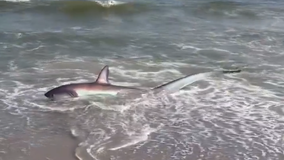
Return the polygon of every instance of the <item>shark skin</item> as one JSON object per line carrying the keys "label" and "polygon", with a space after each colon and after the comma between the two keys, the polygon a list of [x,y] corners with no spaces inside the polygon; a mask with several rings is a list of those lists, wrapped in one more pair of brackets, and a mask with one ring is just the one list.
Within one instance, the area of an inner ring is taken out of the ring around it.
{"label": "shark skin", "polygon": [[169,82],[148,90],[143,89],[134,87],[113,85],[109,82],[109,68],[107,64],[100,72],[95,82],[77,83],[73,83],[60,86],[52,89],[45,93],[44,96],[51,100],[65,99],[88,96],[103,95],[111,95],[116,96],[119,94],[123,93],[140,91],[144,92],[151,91],[159,92],[160,91],[164,91],[168,93],[174,93],[190,84],[203,79],[207,77],[216,73],[220,73],[225,74],[242,72],[239,69],[235,70],[225,71],[209,72],[201,73],[190,75],[173,80]]}

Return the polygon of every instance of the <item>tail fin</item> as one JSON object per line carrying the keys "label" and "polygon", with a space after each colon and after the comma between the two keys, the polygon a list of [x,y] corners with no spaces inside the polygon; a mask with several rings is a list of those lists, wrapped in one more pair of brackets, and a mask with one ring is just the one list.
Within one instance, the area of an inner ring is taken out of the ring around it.
{"label": "tail fin", "polygon": [[162,90],[167,92],[170,93],[176,92],[181,89],[189,85],[190,84],[200,80],[206,79],[208,77],[214,74],[219,73],[223,74],[238,73],[242,71],[239,69],[235,69],[237,70],[233,70],[217,71],[209,72],[194,74],[195,75],[190,75],[174,80],[156,87],[151,90]]}

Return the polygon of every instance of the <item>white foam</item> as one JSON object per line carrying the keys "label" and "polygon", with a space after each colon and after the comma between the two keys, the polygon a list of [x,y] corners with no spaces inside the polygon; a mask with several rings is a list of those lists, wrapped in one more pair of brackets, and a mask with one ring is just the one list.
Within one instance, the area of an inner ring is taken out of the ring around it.
{"label": "white foam", "polygon": [[[73,111],[80,108],[85,108],[89,106],[85,105],[74,105],[77,103],[73,103],[72,107],[70,107],[70,103],[68,106],[67,103],[68,105],[68,101],[67,100],[66,105],[59,106],[58,103],[50,104],[49,105],[43,104],[39,104],[35,102],[31,102],[30,100],[24,100],[24,101],[23,105],[24,104],[28,106],[40,109],[43,111],[56,111],[60,112]],[[77,100],[75,99],[72,100],[75,101]],[[73,102],[71,101],[69,102],[69,103]]]}
{"label": "white foam", "polygon": [[[205,107],[206,110],[202,111],[202,119],[211,122],[217,119],[222,115],[214,110],[217,109],[224,109],[226,108],[234,110],[239,122],[240,122],[245,126],[244,130],[249,130],[253,127],[243,121],[243,119],[250,119],[257,122],[259,126],[267,125],[267,123],[262,125],[262,122],[255,119],[257,117],[251,117],[251,113],[260,111],[264,119],[266,116],[270,117],[271,112],[268,111],[269,106],[274,105],[278,105],[282,102],[278,101],[271,103],[273,102],[261,102],[264,104],[259,106],[265,109],[262,111],[256,108],[251,108],[250,103],[255,103],[260,101],[261,97],[268,97],[274,93],[268,91],[256,86],[245,86],[241,83],[237,83],[234,81],[225,81],[223,82],[215,83],[209,88],[214,88],[213,92],[206,95],[200,95],[200,97],[193,97],[193,95],[205,89],[197,90],[183,91],[175,94],[173,96],[176,101],[174,101],[176,110],[177,111],[173,112],[165,108],[159,112],[159,115],[167,117],[167,120],[176,123],[177,120],[185,123],[193,121],[190,116],[192,111]],[[152,98],[148,96],[146,99],[142,100],[142,97],[139,104],[137,100],[129,105],[142,107],[144,111],[155,107],[162,107],[158,104],[165,103],[168,105],[163,107],[171,106],[172,101],[168,99],[164,99],[165,97],[159,97],[163,99],[160,99]],[[134,138],[124,143],[114,147],[110,148],[110,150],[116,150],[136,144],[143,141],[147,140],[146,136],[150,132],[146,132],[142,137],[135,137],[135,132],[128,134]],[[141,122],[141,118],[144,119],[144,117],[141,117],[141,113],[146,113],[144,112],[134,112],[140,115],[136,118],[135,122]],[[188,134],[192,130],[176,126],[185,133],[183,134]],[[243,101],[242,97],[250,101],[249,103],[242,105]],[[218,106],[212,106],[211,103],[214,102],[218,102]],[[170,117],[179,115],[179,119],[173,119]],[[186,108],[185,104],[191,104],[192,107]],[[233,129],[229,129],[225,132],[235,132]],[[232,89],[229,88],[239,88],[242,92]],[[151,123],[155,123],[155,120],[152,120]],[[266,138],[270,138],[265,133]],[[251,96],[246,97],[247,93]],[[244,140],[244,146],[247,145]],[[213,111],[209,112],[208,113],[208,109]],[[212,84],[215,81],[211,81]],[[215,96],[221,96],[218,98]],[[269,124],[272,124],[270,120]],[[184,141],[188,141],[185,138]],[[205,127],[201,125],[200,127]]]}
{"label": "white foam", "polygon": [[45,47],[43,45],[39,45],[39,46],[32,49],[26,50],[30,52],[32,51],[35,51],[39,49]]}
{"label": "white foam", "polygon": [[179,43],[181,44],[173,44],[175,45],[181,49],[181,50],[190,49],[195,49],[193,50],[198,51],[203,50],[201,48],[187,44]]}
{"label": "white foam", "polygon": [[12,71],[14,71],[18,69],[18,68],[14,61],[10,61],[8,67],[9,65],[9,69]]}
{"label": "white foam", "polygon": [[157,131],[159,129],[157,128],[151,128],[149,126],[145,127],[142,131],[143,132],[137,135],[132,135],[130,136],[128,141],[126,142],[111,148],[108,149],[110,150],[114,150],[112,151],[116,150],[131,146],[136,144],[147,140],[149,135],[152,133]]}
{"label": "white foam", "polygon": [[[154,145],[160,145],[159,136],[163,137],[163,145],[176,145],[173,155],[179,152],[189,153],[188,148],[188,144],[196,143],[202,148],[210,147],[214,149],[215,142],[209,141],[214,135],[222,147],[223,144],[232,145],[230,141],[223,140],[220,136],[234,134],[231,138],[235,141],[240,143],[235,143],[239,148],[246,148],[250,146],[245,139],[253,138],[249,135],[253,132],[254,127],[268,127],[266,131],[257,134],[264,139],[256,139],[268,146],[272,146],[277,151],[276,141],[279,140],[279,131],[270,129],[278,125],[275,120],[277,115],[269,109],[272,106],[278,106],[282,105],[282,100],[275,96],[274,92],[249,84],[248,80],[237,78],[232,75],[233,80],[227,77],[209,78],[205,78],[206,86],[199,85],[191,86],[189,90],[184,90],[171,95],[165,95],[143,94],[141,97],[132,99],[123,99],[123,102],[116,100],[107,99],[93,103],[88,101],[89,106],[81,102],[73,101],[67,102],[66,105],[62,103],[47,103],[40,98],[44,98],[42,92],[48,89],[37,85],[30,85],[23,82],[14,81],[12,89],[1,88],[1,95],[6,96],[2,101],[12,108],[21,110],[20,106],[27,106],[31,109],[39,108],[44,111],[61,111],[59,112],[74,111],[81,106],[87,108],[83,114],[79,114],[74,120],[83,125],[89,135],[84,141],[90,155],[94,155],[103,151],[127,152],[126,147],[130,147],[137,146],[143,142],[144,146],[154,151],[154,148],[147,146],[149,135],[155,133],[159,130],[160,135],[153,140]],[[139,84],[144,81],[155,82],[165,82],[183,76],[178,67],[187,65],[183,63],[175,63],[172,65],[168,62],[158,63],[150,62],[140,63],[143,69],[131,68],[119,66],[110,68],[110,75],[115,78],[128,79],[129,83],[123,82],[116,82],[127,84]],[[57,79],[58,83],[85,82],[87,77],[85,69],[77,70],[76,78],[72,75]],[[14,66],[13,62],[11,62],[11,78],[35,75],[24,73]],[[40,75],[65,71],[64,69],[44,68],[47,65],[41,65],[41,70],[35,74]],[[120,135],[121,141],[115,145],[111,145],[111,138]],[[240,136],[236,136],[237,129],[231,127],[239,123],[242,133]],[[82,64],[86,60],[82,57],[80,61],[67,58],[64,60]],[[155,71],[149,70],[147,64],[157,67]],[[231,119],[226,119],[223,114],[227,113],[232,114]],[[207,141],[211,143],[204,146],[201,142]],[[161,129],[153,126],[161,125],[166,126]],[[58,86],[52,83],[44,87]],[[171,66],[171,69],[163,69],[161,68]],[[223,122],[230,127],[221,126]],[[216,136],[211,132],[217,131]],[[280,76],[276,74],[266,76]],[[72,130],[74,136],[77,133]],[[115,79],[112,83],[116,84]],[[254,124],[247,123],[249,121]],[[102,68],[97,68],[98,71]],[[93,72],[90,77],[94,75]],[[177,159],[181,157],[176,156]]]}
{"label": "white foam", "polygon": [[119,75],[129,79],[136,80],[149,80],[149,79],[153,81],[163,81],[166,77],[164,76],[169,75],[175,74],[176,75],[181,75],[181,73],[176,69],[165,69],[154,72],[149,71],[145,72],[139,71],[140,70],[125,69],[121,69],[114,67],[110,67],[110,74],[112,74],[118,76],[120,76]]}

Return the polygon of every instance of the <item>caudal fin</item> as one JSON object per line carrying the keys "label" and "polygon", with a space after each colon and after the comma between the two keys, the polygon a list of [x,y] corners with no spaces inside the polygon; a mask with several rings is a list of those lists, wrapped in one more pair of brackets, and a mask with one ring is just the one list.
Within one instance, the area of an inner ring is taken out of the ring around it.
{"label": "caudal fin", "polygon": [[155,90],[166,91],[167,93],[171,93],[176,92],[181,89],[197,81],[206,79],[208,77],[213,75],[214,74],[219,73],[223,74],[238,73],[242,71],[239,69],[235,69],[237,70],[233,70],[217,71],[209,72],[194,74],[195,75],[190,75],[174,80],[156,87],[151,90]]}

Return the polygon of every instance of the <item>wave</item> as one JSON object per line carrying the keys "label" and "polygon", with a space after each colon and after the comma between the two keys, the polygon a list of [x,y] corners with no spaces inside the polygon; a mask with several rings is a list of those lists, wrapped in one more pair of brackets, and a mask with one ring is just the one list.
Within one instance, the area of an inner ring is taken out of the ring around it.
{"label": "wave", "polygon": [[197,3],[192,11],[195,16],[200,17],[204,17],[227,18],[241,18],[254,19],[258,18],[258,14],[252,9],[251,5],[245,3],[229,1],[212,1],[214,2]]}
{"label": "wave", "polygon": [[139,3],[130,2],[126,3],[127,2],[109,1],[104,2],[96,1],[69,1],[64,3],[64,7],[61,9],[65,12],[71,14],[91,13],[106,13],[110,14],[111,13],[118,14],[129,13],[133,13],[140,12],[146,9],[147,9],[145,4]]}
{"label": "wave", "polygon": [[2,0],[5,2],[16,2],[14,3],[19,2],[32,2],[29,0]]}
{"label": "wave", "polygon": [[[91,15],[100,14],[122,14],[137,13],[149,10],[149,6],[145,3],[133,2],[124,2],[116,1],[112,0],[103,2],[101,1],[57,1],[41,2],[35,1],[21,0],[17,1],[12,0],[10,1],[0,1],[0,11],[21,12],[33,12],[45,14],[48,13],[50,14],[55,13],[64,13],[70,15],[78,15],[93,14]],[[30,3],[24,3],[28,1]]]}

